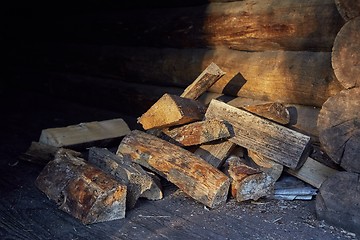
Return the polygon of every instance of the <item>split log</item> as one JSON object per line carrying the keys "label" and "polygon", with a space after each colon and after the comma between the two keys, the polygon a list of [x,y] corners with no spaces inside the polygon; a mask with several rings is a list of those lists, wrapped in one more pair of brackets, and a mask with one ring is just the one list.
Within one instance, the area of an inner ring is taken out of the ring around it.
{"label": "split log", "polygon": [[162,186],[160,178],[155,174],[149,171],[146,171],[147,174],[152,178],[152,182],[150,187],[149,189],[144,191],[140,196],[140,197],[145,198],[149,200],[161,200],[163,197]]}
{"label": "split log", "polygon": [[326,180],[322,185],[316,199],[316,213],[318,218],[336,226],[360,235],[360,211],[359,198],[360,192],[359,183],[360,175],[355,173],[343,172],[339,172]]}
{"label": "split log", "polygon": [[194,82],[187,87],[181,95],[181,97],[195,100],[203,93],[213,84],[221,77],[225,74],[215,63],[211,63],[195,80]]}
{"label": "split log", "polygon": [[71,153],[64,152],[57,155],[55,159],[47,164],[36,180],[36,186],[59,205],[60,209],[79,219],[82,223],[87,224],[114,220],[124,218],[125,216],[126,204],[125,206],[127,188],[108,175],[103,172],[99,169],[88,164],[82,159],[71,155]]}
{"label": "split log", "polygon": [[289,112],[284,105],[278,102],[270,102],[272,103],[267,103],[242,107],[246,110],[252,113],[265,118],[284,125],[290,123],[290,114]]}
{"label": "split log", "polygon": [[354,89],[344,90],[337,95],[328,99],[324,104],[320,112],[318,120],[318,125],[321,145],[325,151],[333,161],[348,171],[353,172],[360,172],[360,111],[359,113],[360,105],[360,88],[352,88]]}
{"label": "split log", "polygon": [[179,125],[192,122],[199,120],[202,120],[205,112],[205,106],[198,102],[194,100],[179,97],[179,96],[167,94],[164,94],[153,106],[138,119],[138,121],[142,126],[146,130],[156,128],[162,128]]}
{"label": "split log", "polygon": [[266,197],[271,195],[273,191],[275,182],[271,177],[257,169],[251,167],[243,163],[241,159],[235,156],[231,156],[227,159],[227,163],[225,166],[225,171],[231,179],[231,195],[239,202],[250,200],[257,200],[262,197]]}
{"label": "split log", "polygon": [[275,162],[270,159],[263,156],[255,152],[251,151],[248,150],[248,155],[253,162],[258,166],[260,170],[270,176],[274,184],[280,177],[282,173],[284,168],[283,165],[280,164]]}
{"label": "split log", "polygon": [[147,190],[149,190],[152,184],[152,179],[140,166],[128,159],[118,156],[106,149],[92,147],[89,150],[89,157],[88,161],[101,169],[112,176],[121,183],[127,186],[126,209],[132,209],[135,205],[139,197]]}
{"label": "split log", "polygon": [[[344,22],[335,5],[334,0],[316,0],[301,2],[294,0],[279,1],[275,0],[253,0],[250,5],[247,1],[240,1],[225,3],[212,3],[200,6],[181,8],[136,9],[123,11],[116,14],[107,13],[97,16],[91,15],[92,28],[88,27],[88,16],[80,15],[69,19],[69,22],[62,22],[61,26],[67,26],[66,35],[72,37],[71,42],[76,37],[85,42],[104,42],[124,45],[162,47],[186,48],[193,47],[211,47],[222,46],[232,49],[250,51],[280,50],[303,51],[330,51],[336,34]],[[135,20],[133,16],[142,16]]]}
{"label": "split log", "polygon": [[42,165],[46,165],[48,162],[53,160],[57,154],[62,152],[65,151],[72,154],[72,155],[76,157],[80,157],[81,153],[68,149],[64,149],[37,142],[32,142],[30,146],[25,153],[21,154],[20,157],[21,160],[27,161],[38,164]]}
{"label": "split log", "polygon": [[335,3],[340,14],[342,16],[344,20],[348,21],[356,17],[360,16],[360,1],[358,0],[335,0]]}
{"label": "split log", "polygon": [[215,119],[227,121],[233,126],[234,136],[228,140],[252,151],[254,151],[276,162],[293,169],[299,168],[307,158],[310,152],[310,137],[297,132],[267,120],[261,118],[244,110],[238,109],[227,104],[216,100],[212,100],[205,115],[207,119]]}
{"label": "split log", "polygon": [[224,204],[226,200],[230,183],[228,177],[218,170],[197,156],[184,149],[153,136],[140,131],[134,130],[123,139],[116,154],[129,155],[133,161],[147,167],[153,168],[162,173],[166,176],[167,180],[174,184],[187,194],[196,200],[211,208]]}
{"label": "split log", "polygon": [[323,182],[327,179],[333,175],[338,172],[338,171],[323,164],[309,157],[305,162],[302,167],[297,170],[289,169],[290,168],[285,168],[285,172],[286,172],[295,177],[300,179],[305,182],[313,186],[313,187],[320,188]]}
{"label": "split log", "polygon": [[225,162],[226,158],[233,149],[235,146],[235,144],[231,142],[227,141],[215,141],[215,142],[207,144],[203,144],[196,150],[195,150],[194,154],[200,157],[213,166],[219,169],[224,163]]}
{"label": "split log", "polygon": [[39,142],[45,144],[57,147],[84,147],[96,145],[104,145],[108,144],[112,141],[117,140],[130,132],[130,130],[124,120],[119,118],[120,119],[115,119],[97,122],[79,123],[81,124],[58,128],[51,128],[42,130]]}
{"label": "split log", "polygon": [[181,146],[190,146],[197,145],[220,139],[224,139],[230,137],[232,130],[230,125],[222,121],[214,120],[208,120],[204,121],[191,123],[183,126],[162,130],[162,133],[174,140]]}
{"label": "split log", "polygon": [[340,83],[347,89],[355,87],[360,87],[360,47],[360,16],[351,20],[344,25],[339,32],[336,37],[334,43],[332,54],[332,65],[336,76]]}

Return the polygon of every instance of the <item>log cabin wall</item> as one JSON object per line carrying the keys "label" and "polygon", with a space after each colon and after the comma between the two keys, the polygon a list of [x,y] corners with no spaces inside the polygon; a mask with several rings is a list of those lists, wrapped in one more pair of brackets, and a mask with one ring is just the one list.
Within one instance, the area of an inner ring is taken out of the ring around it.
{"label": "log cabin wall", "polygon": [[273,101],[319,107],[331,96],[337,93],[342,89],[333,72],[331,65],[331,50],[336,35],[344,23],[333,0],[315,0],[307,1],[285,0],[256,0],[234,1],[219,0],[177,1],[166,2],[156,1],[109,1],[105,3],[96,0],[89,2],[55,2],[43,5],[32,3],[16,3],[4,13],[8,21],[5,28],[6,58],[9,65],[6,86],[45,93],[107,108],[114,109],[138,116],[142,113],[164,93],[180,94],[210,62],[214,62],[228,73],[210,89],[214,92],[266,101]]}

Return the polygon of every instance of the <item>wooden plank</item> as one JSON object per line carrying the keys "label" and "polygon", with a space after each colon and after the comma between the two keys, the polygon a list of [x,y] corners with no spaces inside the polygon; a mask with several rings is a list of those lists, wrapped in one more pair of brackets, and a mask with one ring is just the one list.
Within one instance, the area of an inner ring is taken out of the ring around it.
{"label": "wooden plank", "polygon": [[196,122],[182,126],[169,129],[163,129],[162,133],[174,140],[181,146],[188,146],[197,145],[209,142],[220,139],[225,139],[230,137],[232,129],[230,125],[222,121],[214,120],[208,120],[204,121]]}
{"label": "wooden plank", "polygon": [[88,164],[82,159],[71,155],[71,153],[63,152],[62,154],[58,154],[55,159],[47,164],[36,180],[36,186],[50,198],[58,204],[60,209],[70,214],[85,224],[101,222],[124,218],[126,206],[125,205],[127,188],[108,175],[103,172],[99,169]]}
{"label": "wooden plank", "polygon": [[342,16],[344,20],[348,21],[356,17],[360,16],[360,1],[358,0],[335,0],[335,3],[340,14]]}
{"label": "wooden plank", "polygon": [[127,186],[126,207],[128,209],[132,209],[135,205],[138,199],[143,193],[151,188],[154,183],[151,177],[137,164],[133,162],[129,159],[126,159],[113,153],[106,149],[93,147],[89,149],[89,154],[88,161],[101,169],[112,176],[121,183]]}
{"label": "wooden plank", "polygon": [[358,17],[353,19],[348,22],[341,28],[336,37],[334,43],[331,60],[333,69],[336,76],[342,86],[348,89],[355,87],[360,87],[360,77],[359,79],[360,71],[359,63],[360,61],[360,41],[359,43],[360,35],[360,17]]}
{"label": "wooden plank", "polygon": [[187,98],[195,100],[203,93],[213,84],[221,77],[225,74],[215,63],[210,63],[210,65],[195,79],[193,83],[188,86],[180,96],[184,98]]}
{"label": "wooden plank", "polygon": [[273,192],[274,186],[275,181],[268,175],[264,173],[260,170],[249,166],[242,161],[239,157],[231,155],[226,161],[225,167],[225,171],[231,179],[231,195],[239,202],[250,200],[257,200],[262,197],[270,196]]}
{"label": "wooden plank", "polygon": [[319,219],[341,228],[355,233],[360,235],[359,221],[360,223],[360,211],[359,198],[360,192],[359,183],[360,175],[355,173],[345,172],[339,172],[326,180],[319,189],[319,193],[316,199],[316,214]]}
{"label": "wooden plank", "polygon": [[273,102],[269,103],[266,103],[255,105],[244,106],[243,108],[248,111],[257,115],[268,119],[278,123],[281,124],[285,125],[290,123],[290,114],[285,105],[281,103],[277,102]]}
{"label": "wooden plank", "polygon": [[233,149],[235,146],[235,144],[229,141],[217,141],[207,144],[203,144],[196,150],[195,150],[194,154],[200,157],[213,166],[218,169],[222,166],[225,161],[226,158]]}
{"label": "wooden plank", "polygon": [[73,125],[65,127],[57,128],[51,128],[42,130],[39,142],[45,144],[57,147],[74,147],[72,146],[80,147],[78,146],[84,147],[91,146],[97,143],[101,145],[111,142],[122,137],[130,132],[129,128],[123,119],[120,118],[116,119],[101,121],[97,122],[97,121],[85,123],[81,123],[77,125]]}
{"label": "wooden plank", "polygon": [[352,88],[354,89],[344,90],[337,95],[328,99],[324,104],[320,112],[318,119],[318,127],[321,146],[332,160],[348,171],[355,172],[360,172],[360,113],[357,109],[360,109],[360,88]]}
{"label": "wooden plank", "polygon": [[138,121],[142,126],[146,130],[156,128],[162,128],[179,125],[192,122],[199,120],[202,120],[205,112],[205,106],[198,102],[194,100],[180,97],[175,95],[164,94],[153,106],[138,119]]}
{"label": "wooden plank", "polygon": [[133,161],[139,163],[145,167],[149,166],[163,173],[169,181],[173,183],[190,196],[196,200],[211,208],[224,204],[226,201],[230,182],[228,178],[220,171],[197,156],[184,149],[153,136],[137,130],[134,130],[123,139],[116,154],[129,155]]}
{"label": "wooden plank", "polygon": [[261,118],[244,110],[238,109],[220,101],[216,100],[212,100],[205,115],[207,119],[215,119],[227,121],[233,126],[234,133],[234,137],[230,138],[229,141],[258,153],[276,162],[293,169],[299,168],[309,155],[310,151],[310,137],[267,120]]}
{"label": "wooden plank", "polygon": [[338,171],[323,164],[309,157],[305,162],[302,167],[297,170],[289,169],[290,168],[285,168],[285,172],[286,172],[293,176],[298,178],[307,183],[313,186],[313,187],[320,188],[323,182],[328,178],[338,172]]}

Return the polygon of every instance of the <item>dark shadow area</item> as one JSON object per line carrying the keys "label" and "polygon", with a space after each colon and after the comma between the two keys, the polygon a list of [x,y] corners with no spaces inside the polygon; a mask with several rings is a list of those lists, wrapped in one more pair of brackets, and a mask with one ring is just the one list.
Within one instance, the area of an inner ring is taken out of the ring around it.
{"label": "dark shadow area", "polygon": [[241,88],[245,85],[247,81],[241,73],[237,73],[226,85],[223,90],[223,93],[232,96],[237,96],[237,95]]}

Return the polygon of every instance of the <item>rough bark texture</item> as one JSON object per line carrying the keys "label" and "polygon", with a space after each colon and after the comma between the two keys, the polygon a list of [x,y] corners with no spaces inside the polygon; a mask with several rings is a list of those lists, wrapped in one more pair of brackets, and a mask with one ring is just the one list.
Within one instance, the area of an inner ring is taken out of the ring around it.
{"label": "rough bark texture", "polygon": [[355,87],[360,87],[360,40],[360,16],[351,20],[344,25],[339,32],[335,39],[332,54],[332,65],[336,76],[340,83],[347,89]]}
{"label": "rough bark texture", "polygon": [[130,130],[124,120],[119,118],[120,119],[115,119],[96,122],[81,123],[77,125],[73,125],[65,127],[59,128],[51,128],[42,130],[39,142],[45,144],[57,147],[61,147],[78,146],[85,147],[94,145],[96,142],[104,144],[124,136],[130,132]]}
{"label": "rough bark texture", "polygon": [[301,168],[297,170],[294,170],[286,168],[285,171],[291,175],[296,177],[309,184],[317,188],[320,188],[323,182],[333,175],[338,172],[338,171],[323,164],[309,157],[305,162]]}
{"label": "rough bark texture", "polygon": [[360,174],[345,172],[338,172],[338,173],[327,179],[322,185],[319,193],[316,199],[316,209],[317,217],[324,220],[329,223],[360,235],[360,212],[359,197],[360,193],[359,182]]}
{"label": "rough bark texture", "polygon": [[83,159],[72,156],[71,153],[64,152],[58,155],[55,159],[47,164],[36,180],[36,186],[59,205],[60,209],[79,219],[82,223],[87,224],[107,221],[124,218],[125,216],[126,186],[121,184],[108,175],[103,172],[99,169],[87,164]]}
{"label": "rough bark texture", "polygon": [[358,0],[335,0],[335,3],[340,14],[342,16],[344,20],[348,21],[356,17],[360,16],[360,1]]}
{"label": "rough bark texture", "polygon": [[174,128],[170,129],[163,129],[162,133],[174,140],[182,146],[187,146],[198,145],[212,141],[220,139],[225,139],[230,137],[232,133],[232,129],[230,125],[222,121],[214,120],[207,120],[205,121],[197,122]]}
{"label": "rough bark texture", "polygon": [[124,159],[122,156],[118,156],[106,149],[92,147],[89,151],[89,156],[88,161],[101,169],[111,175],[121,183],[127,186],[126,206],[128,210],[134,207],[139,197],[147,190],[149,190],[152,184],[152,179],[138,164],[134,163],[129,159]]}
{"label": "rough bark texture", "polygon": [[[250,2],[240,1],[225,3],[212,3],[200,6],[183,8],[136,9],[116,14],[107,13],[96,17],[91,16],[92,28],[88,27],[89,17],[78,14],[76,18],[70,18],[71,23],[62,23],[69,25],[68,30],[74,37],[87,42],[94,42],[103,41],[125,45],[184,48],[185,47],[206,47],[224,46],[231,49],[251,51],[282,50],[302,51],[306,50],[315,51],[330,51],[335,37],[343,22],[333,0],[321,0],[305,1],[287,0],[283,1],[271,0],[254,0]],[[99,33],[94,36],[93,31]],[[71,25],[74,21],[77,25]]]}
{"label": "rough bark texture", "polygon": [[276,102],[274,103],[267,103],[256,105],[247,106],[243,107],[244,109],[257,115],[268,119],[281,124],[285,125],[289,123],[290,123],[290,114],[288,110],[285,105],[284,105],[280,103]]}
{"label": "rough bark texture", "polygon": [[197,156],[177,146],[153,136],[139,131],[135,130],[123,139],[116,154],[129,155],[133,161],[145,166],[149,166],[164,174],[168,180],[173,183],[191,197],[211,208],[224,204],[226,200],[230,183],[228,177],[218,170]]}
{"label": "rough bark texture", "polygon": [[235,146],[235,144],[229,141],[214,141],[216,142],[206,144],[202,144],[194,153],[196,155],[200,157],[213,166],[217,168],[221,167],[225,161],[227,156],[232,151]]}
{"label": "rough bark texture", "polygon": [[355,172],[360,172],[360,111],[359,113],[360,105],[360,88],[352,88],[354,89],[344,90],[337,95],[328,99],[321,109],[318,120],[318,125],[320,137],[320,141],[323,148],[332,160],[348,171]]}
{"label": "rough bark texture", "polygon": [[213,84],[220,78],[225,74],[215,63],[211,63],[195,80],[194,82],[187,87],[181,95],[181,97],[195,100],[196,99],[203,93]]}
{"label": "rough bark texture", "polygon": [[267,120],[261,118],[244,110],[238,109],[227,104],[216,100],[212,100],[206,113],[206,119],[215,119],[227,121],[233,126],[234,136],[228,140],[241,146],[256,152],[274,161],[290,168],[295,169],[301,166],[308,156],[310,151],[310,137],[297,132]]}
{"label": "rough bark texture", "polygon": [[179,125],[203,119],[205,108],[201,103],[194,100],[179,97],[179,96],[167,94],[164,94],[153,106],[138,119],[138,121],[142,126],[146,130],[156,128],[162,128]]}

